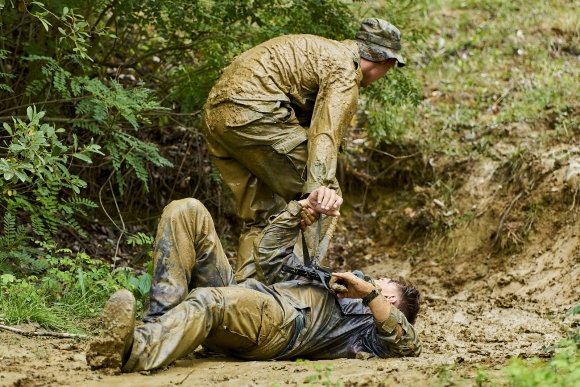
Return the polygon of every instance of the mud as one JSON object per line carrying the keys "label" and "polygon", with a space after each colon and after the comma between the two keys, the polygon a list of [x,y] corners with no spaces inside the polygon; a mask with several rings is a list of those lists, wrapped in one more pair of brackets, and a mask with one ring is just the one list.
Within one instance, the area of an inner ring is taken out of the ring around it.
{"label": "mud", "polygon": [[[381,381],[386,385],[429,386],[438,381],[437,375],[449,368],[464,385],[471,385],[479,367],[486,367],[492,374],[500,369],[511,356],[527,358],[547,355],[542,349],[562,338],[559,319],[560,308],[543,302],[522,302],[509,297],[523,287],[511,285],[510,279],[504,279],[505,285],[499,289],[488,289],[488,279],[480,279],[451,298],[446,295],[448,291],[439,285],[441,279],[426,272],[413,277],[423,283],[422,288],[427,288],[421,316],[416,326],[424,344],[424,352],[419,358],[387,359],[345,359],[312,362],[324,366],[329,364],[333,367],[332,380],[342,380],[346,386],[378,386]],[[275,383],[291,386],[302,385],[307,376],[317,374],[311,366],[288,361],[244,362],[215,355],[196,353],[175,362],[169,367],[155,372],[115,375],[110,372],[91,371],[85,360],[86,343],[67,340],[27,338],[2,331],[0,335],[0,386],[54,386],[58,385],[79,386],[168,386],[172,385],[193,386],[269,386]],[[367,274],[378,275],[386,270],[396,275],[409,276],[412,266],[409,260],[390,259],[366,268]]]}
{"label": "mud", "polygon": [[[545,310],[541,310],[536,304],[520,305],[505,308],[492,301],[465,301],[433,295],[426,296],[425,311],[417,325],[424,344],[424,352],[419,358],[385,359],[342,359],[330,361],[317,361],[312,364],[332,365],[333,371],[331,379],[344,381],[346,386],[377,386],[386,380],[386,385],[425,386],[432,385],[436,380],[436,373],[445,367],[454,368],[454,373],[464,378],[466,385],[476,376],[478,366],[484,366],[492,371],[499,370],[510,356],[520,356],[525,358],[542,355],[542,349],[562,337],[559,324],[551,320]],[[307,376],[317,374],[311,366],[288,361],[252,362],[243,362],[215,355],[204,359],[203,354],[196,354],[175,362],[168,368],[154,372],[116,375],[101,371],[91,371],[85,360],[86,343],[54,339],[40,339],[28,338],[2,332],[0,336],[0,386],[120,386],[139,385],[144,387],[177,385],[190,386],[268,386],[274,383],[291,386],[302,385]]]}

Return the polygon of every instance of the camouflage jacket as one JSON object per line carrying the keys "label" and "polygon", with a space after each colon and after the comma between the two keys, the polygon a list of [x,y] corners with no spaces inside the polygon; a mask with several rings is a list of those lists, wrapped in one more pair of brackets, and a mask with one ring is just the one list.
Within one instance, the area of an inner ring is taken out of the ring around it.
{"label": "camouflage jacket", "polygon": [[309,128],[306,132],[299,127],[298,133],[288,133],[288,137],[300,142],[308,138],[308,149],[307,178],[302,190],[303,194],[311,192],[322,185],[329,185],[335,177],[338,150],[343,136],[357,109],[359,83],[363,77],[360,68],[360,58],[356,42],[348,40],[340,42],[311,35],[287,35],[270,40],[247,51],[238,57],[227,67],[217,83],[210,92],[207,103],[212,106],[225,102],[232,102],[249,108],[246,117],[237,117],[236,125],[241,126],[271,114],[281,106],[288,108],[291,113],[289,120]]}
{"label": "camouflage jacket", "polygon": [[[293,254],[293,249],[299,235],[299,213],[301,205],[293,201],[262,232],[255,243],[256,266],[264,284],[251,279],[238,286],[242,286],[270,294],[275,297],[284,310],[288,324],[297,319],[300,323],[292,341],[278,358],[306,357],[311,358],[354,358],[358,352],[366,352],[375,356],[384,357],[418,356],[421,351],[421,343],[413,327],[396,307],[392,306],[390,318],[383,322],[375,320],[370,309],[359,299],[339,299],[319,282],[301,279],[288,281],[288,274],[279,271],[283,264],[297,264],[300,260]],[[404,334],[397,340],[397,324],[401,324]]]}

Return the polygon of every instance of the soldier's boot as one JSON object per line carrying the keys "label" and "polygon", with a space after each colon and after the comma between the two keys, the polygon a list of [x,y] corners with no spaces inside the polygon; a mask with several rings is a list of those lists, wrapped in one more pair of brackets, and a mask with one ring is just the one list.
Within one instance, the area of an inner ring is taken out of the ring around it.
{"label": "soldier's boot", "polygon": [[135,326],[136,304],[135,298],[131,292],[123,289],[118,291],[111,296],[104,308],[101,317],[101,335],[90,342],[86,355],[87,362],[92,369],[109,368],[120,369],[131,351]]}

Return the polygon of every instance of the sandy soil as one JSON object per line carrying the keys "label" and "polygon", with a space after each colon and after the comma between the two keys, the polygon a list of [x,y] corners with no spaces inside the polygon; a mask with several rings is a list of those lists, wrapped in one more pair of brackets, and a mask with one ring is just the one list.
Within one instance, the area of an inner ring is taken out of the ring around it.
{"label": "sandy soil", "polygon": [[[560,312],[558,308],[551,309],[536,302],[517,302],[508,297],[491,297],[475,290],[465,290],[447,298],[444,291],[430,291],[425,295],[423,312],[417,326],[424,344],[424,352],[419,358],[391,359],[346,359],[312,362],[333,367],[332,380],[345,382],[345,386],[379,386],[381,382],[388,386],[430,386],[440,382],[442,371],[448,370],[462,385],[472,385],[479,366],[485,366],[492,374],[497,373],[509,357],[516,356],[527,358],[544,354],[542,349],[558,340],[562,334],[558,317]],[[133,386],[269,386],[275,383],[291,386],[302,385],[307,376],[317,374],[312,366],[288,361],[254,362],[242,362],[215,355],[193,354],[165,369],[150,373],[117,375],[107,372],[89,370],[85,360],[85,343],[59,339],[23,337],[3,331],[0,335],[0,386]],[[405,275],[409,268],[409,263],[391,260],[390,271]],[[385,262],[367,267],[367,272],[377,274],[386,268]]]}
{"label": "sandy soil", "polygon": [[[333,368],[332,381],[343,380],[347,386],[377,386],[385,380],[387,385],[420,386],[433,385],[437,380],[437,374],[445,367],[451,368],[455,376],[462,378],[468,386],[472,382],[479,365],[498,371],[510,356],[531,357],[541,355],[543,348],[555,342],[561,335],[558,322],[551,320],[544,310],[540,310],[537,304],[514,305],[507,307],[492,301],[467,301],[431,295],[426,297],[425,312],[417,325],[425,347],[424,353],[418,358],[392,359],[347,359],[313,362],[324,365],[331,364]],[[0,334],[0,386],[120,386],[137,385],[144,386],[269,386],[275,383],[292,386],[302,385],[306,377],[317,373],[311,366],[288,361],[256,362],[242,362],[218,356],[204,358],[199,355],[177,361],[170,368],[150,373],[123,375],[90,371],[85,360],[85,343],[68,340],[44,338],[28,338],[5,332]]]}

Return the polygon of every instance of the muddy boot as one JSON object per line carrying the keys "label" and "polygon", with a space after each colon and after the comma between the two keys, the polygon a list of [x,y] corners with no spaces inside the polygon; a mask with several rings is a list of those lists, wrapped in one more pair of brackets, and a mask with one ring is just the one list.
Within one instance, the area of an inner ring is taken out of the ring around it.
{"label": "muddy boot", "polygon": [[102,329],[100,337],[94,338],[90,343],[86,355],[87,362],[91,369],[108,368],[120,369],[128,356],[132,347],[135,325],[136,303],[134,296],[130,291],[122,289],[118,291],[110,297],[103,310],[101,317],[101,323]]}

